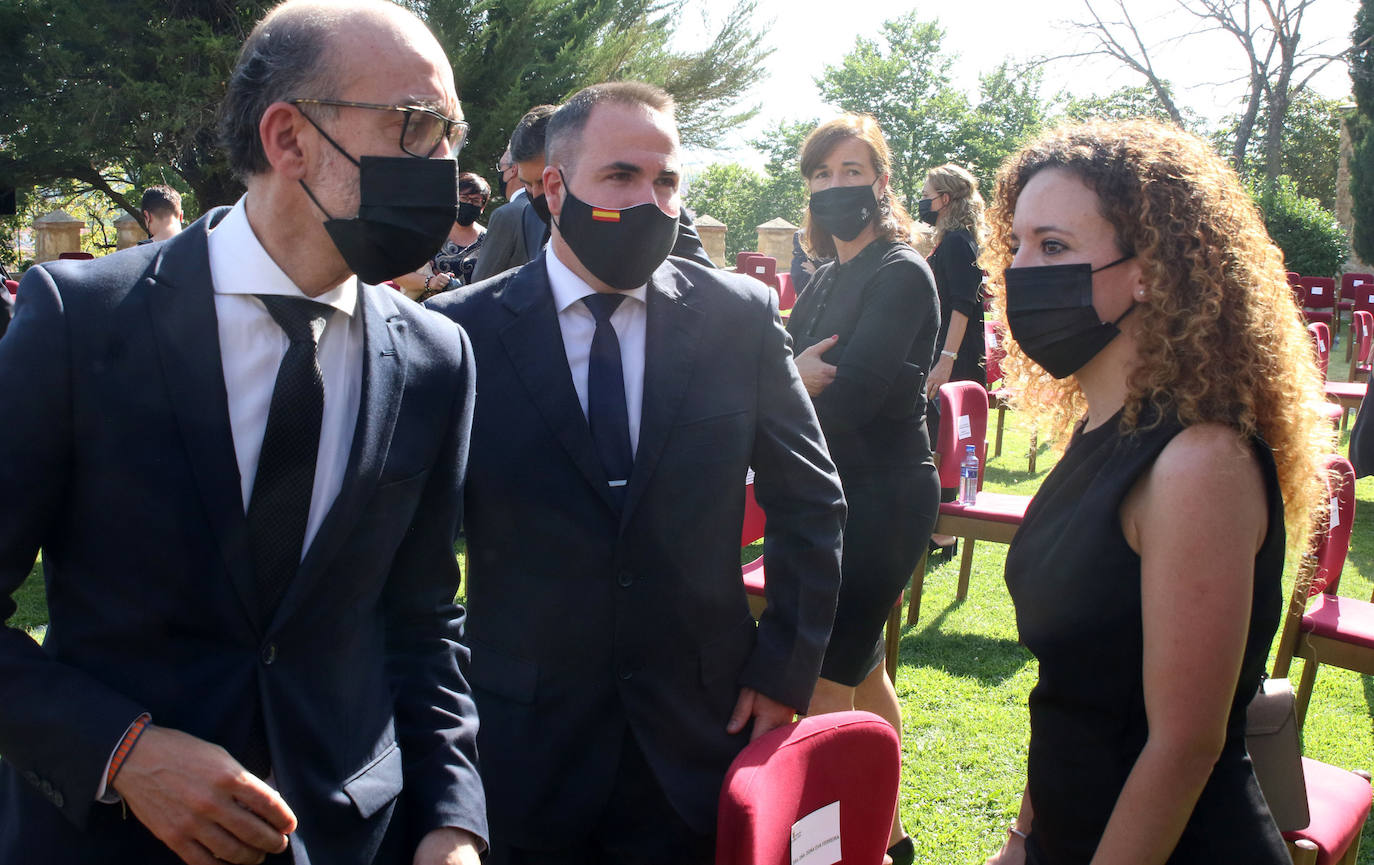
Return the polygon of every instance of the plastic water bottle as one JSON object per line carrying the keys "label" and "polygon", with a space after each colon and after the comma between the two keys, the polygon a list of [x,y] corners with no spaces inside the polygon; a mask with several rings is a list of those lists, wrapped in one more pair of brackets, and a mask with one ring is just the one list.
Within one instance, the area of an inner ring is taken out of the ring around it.
{"label": "plastic water bottle", "polygon": [[965,455],[961,463],[960,472],[960,489],[959,502],[963,505],[975,505],[978,488],[979,461],[976,454],[974,445],[970,444],[965,447]]}

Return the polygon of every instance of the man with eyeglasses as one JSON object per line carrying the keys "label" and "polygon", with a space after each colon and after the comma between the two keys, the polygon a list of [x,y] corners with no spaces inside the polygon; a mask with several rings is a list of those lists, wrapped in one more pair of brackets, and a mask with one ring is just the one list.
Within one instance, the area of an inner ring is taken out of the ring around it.
{"label": "man with eyeglasses", "polygon": [[473,273],[473,282],[479,281],[527,263],[539,254],[548,236],[548,213],[540,179],[544,164],[544,146],[545,128],[556,107],[552,105],[539,105],[529,110],[517,124],[511,136],[508,153],[522,191],[521,196],[493,212],[488,223],[488,233]]}
{"label": "man with eyeglasses", "polygon": [[383,0],[293,0],[274,9],[250,34],[228,85],[220,129],[232,166],[248,186],[245,196],[165,241],[92,261],[42,264],[27,273],[13,323],[0,345],[0,369],[26,371],[0,393],[0,412],[13,434],[0,457],[0,496],[26,504],[0,527],[0,616],[15,614],[13,596],[42,548],[49,622],[42,648],[19,626],[0,630],[0,862],[138,865],[276,862],[408,865],[476,863],[487,834],[484,795],[476,769],[476,715],[467,684],[454,554],[474,393],[468,339],[455,324],[373,284],[417,267],[438,249],[455,218],[457,153],[466,133],[445,52],[417,17]]}

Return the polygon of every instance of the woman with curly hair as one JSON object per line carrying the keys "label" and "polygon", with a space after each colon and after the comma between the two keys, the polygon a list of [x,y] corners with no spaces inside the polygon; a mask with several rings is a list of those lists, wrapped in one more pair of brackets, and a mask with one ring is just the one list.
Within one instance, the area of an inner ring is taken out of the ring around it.
{"label": "woman with curly hair", "polygon": [[[933,240],[935,247],[927,259],[934,275],[942,313],[942,322],[936,345],[940,352],[927,382],[927,395],[935,408],[934,398],[939,386],[949,381],[976,381],[985,386],[982,280],[982,271],[978,263],[979,250],[985,234],[984,202],[979,192],[977,179],[966,169],[951,163],[930,170],[927,174],[918,209],[919,219],[934,228]],[[933,436],[938,422],[928,426]]]}
{"label": "woman with curly hair", "polygon": [[[842,580],[832,633],[809,711],[816,714],[860,708],[881,715],[900,731],[900,707],[884,665],[883,626],[926,545],[938,511],[939,483],[926,433],[924,380],[933,356],[940,311],[929,267],[907,243],[911,222],[889,185],[891,156],[879,125],[871,116],[847,114],[815,128],[802,147],[800,167],[811,193],[806,224],[806,245],[814,257],[836,257],[817,270],[795,305],[787,327],[795,344],[797,368],[810,395],[843,485],[848,508],[842,551]],[[889,854],[898,865],[910,865],[915,849],[894,815]]]}
{"label": "woman with curly hair", "polygon": [[1007,556],[1006,571],[1021,640],[1039,660],[1039,681],[1031,692],[1028,780],[1020,814],[992,863],[1163,863],[1238,862],[1279,865],[1290,861],[1253,774],[1244,741],[1245,711],[1258,686],[1280,613],[1286,522],[1289,548],[1301,549],[1323,497],[1318,460],[1330,439],[1309,404],[1322,398],[1310,345],[1287,286],[1282,258],[1238,178],[1204,142],[1179,130],[1146,121],[1079,125],[1050,132],[1009,159],[999,173],[985,265],[1011,335],[1003,368],[1024,410],[1061,435],[1072,427],[1066,450],[1035,497]]}

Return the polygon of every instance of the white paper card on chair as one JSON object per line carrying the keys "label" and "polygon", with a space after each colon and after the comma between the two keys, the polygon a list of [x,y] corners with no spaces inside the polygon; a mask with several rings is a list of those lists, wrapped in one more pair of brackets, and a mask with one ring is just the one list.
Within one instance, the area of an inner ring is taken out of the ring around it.
{"label": "white paper card on chair", "polygon": [[960,415],[958,419],[958,440],[963,440],[971,438],[971,425],[970,416],[966,415]]}
{"label": "white paper card on chair", "polygon": [[1329,506],[1330,519],[1329,522],[1329,530],[1333,530],[1340,526],[1339,506],[1339,499],[1335,497],[1330,499]]}
{"label": "white paper card on chair", "polygon": [[840,803],[836,801],[809,814],[794,823],[791,832],[791,865],[832,865],[842,860],[840,833]]}
{"label": "white paper card on chair", "polygon": [[1320,296],[1323,292],[1323,286],[1311,286],[1310,289],[1311,293],[1315,296]]}

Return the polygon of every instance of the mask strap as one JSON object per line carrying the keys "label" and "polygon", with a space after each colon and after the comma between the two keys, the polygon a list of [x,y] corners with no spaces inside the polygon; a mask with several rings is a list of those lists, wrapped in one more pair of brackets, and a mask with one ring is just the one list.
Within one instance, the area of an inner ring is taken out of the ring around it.
{"label": "mask strap", "polygon": [[1117,319],[1112,322],[1112,326],[1116,327],[1140,305],[1133,301],[1126,311],[1121,314]]}
{"label": "mask strap", "polygon": [[334,140],[316,121],[303,111],[300,111],[301,115],[323,136],[325,140],[354,165],[360,168],[360,162],[355,159]]}
{"label": "mask strap", "polygon": [[298,181],[310,199],[321,212],[330,220],[335,219],[322,206],[306,184],[303,179]]}
{"label": "mask strap", "polygon": [[1123,256],[1101,267],[1092,270],[1091,273],[1097,273],[1113,267],[1134,257],[1134,252]]}

